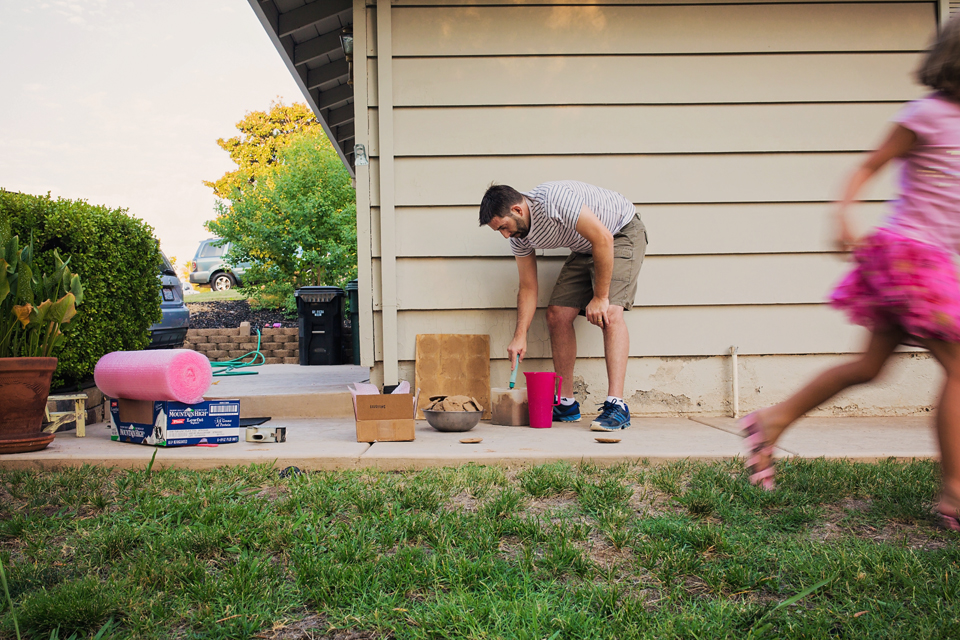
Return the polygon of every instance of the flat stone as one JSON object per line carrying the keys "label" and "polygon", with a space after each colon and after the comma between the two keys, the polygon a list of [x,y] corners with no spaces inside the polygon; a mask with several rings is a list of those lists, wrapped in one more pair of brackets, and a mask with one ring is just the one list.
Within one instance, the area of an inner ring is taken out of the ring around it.
{"label": "flat stone", "polygon": [[[931,416],[910,416],[906,417],[856,417],[852,418],[808,417],[799,420],[785,432],[778,443],[778,447],[785,455],[796,455],[806,458],[841,458],[870,462],[892,457],[901,459],[924,458],[937,458],[939,454]],[[692,419],[732,434],[740,434],[736,419],[724,417],[697,417]]]}

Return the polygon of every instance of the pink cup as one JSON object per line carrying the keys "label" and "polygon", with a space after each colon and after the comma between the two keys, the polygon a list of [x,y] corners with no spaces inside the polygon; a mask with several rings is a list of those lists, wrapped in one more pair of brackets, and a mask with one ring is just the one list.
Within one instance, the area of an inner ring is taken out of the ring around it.
{"label": "pink cup", "polygon": [[562,377],[553,372],[523,372],[526,378],[530,424],[531,428],[550,428],[552,424],[553,409],[559,402],[559,393],[562,382]]}

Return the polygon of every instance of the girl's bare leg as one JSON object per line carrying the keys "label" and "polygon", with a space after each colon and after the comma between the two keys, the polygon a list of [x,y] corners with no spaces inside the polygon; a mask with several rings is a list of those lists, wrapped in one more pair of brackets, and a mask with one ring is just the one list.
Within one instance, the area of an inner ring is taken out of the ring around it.
{"label": "girl's bare leg", "polygon": [[765,440],[772,446],[791,424],[806,413],[812,410],[847,388],[873,380],[880,372],[894,350],[905,337],[904,331],[897,328],[876,331],[871,334],[865,351],[855,360],[824,371],[791,397],[781,403],[758,411],[756,415]]}
{"label": "girl's bare leg", "polygon": [[935,421],[941,455],[942,489],[939,506],[940,510],[956,517],[957,513],[960,509],[960,344],[935,340],[924,340],[923,344],[928,348],[945,370],[946,378],[939,403]]}

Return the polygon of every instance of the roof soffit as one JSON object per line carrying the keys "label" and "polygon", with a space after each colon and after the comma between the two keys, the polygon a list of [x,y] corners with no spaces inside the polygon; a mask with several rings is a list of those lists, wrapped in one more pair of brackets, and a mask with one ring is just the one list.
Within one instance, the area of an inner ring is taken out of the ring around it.
{"label": "roof soffit", "polygon": [[352,0],[248,0],[251,6],[313,111],[350,172],[353,176],[353,101],[353,86],[349,82],[349,67],[341,45],[340,34],[344,27],[351,27],[353,23]]}

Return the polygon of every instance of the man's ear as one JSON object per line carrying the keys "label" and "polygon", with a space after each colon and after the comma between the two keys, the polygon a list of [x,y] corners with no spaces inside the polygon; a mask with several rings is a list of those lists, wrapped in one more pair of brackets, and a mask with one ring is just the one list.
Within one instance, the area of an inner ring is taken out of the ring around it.
{"label": "man's ear", "polygon": [[518,217],[523,218],[523,209],[522,204],[519,203],[512,206],[510,210],[512,214],[516,215]]}

